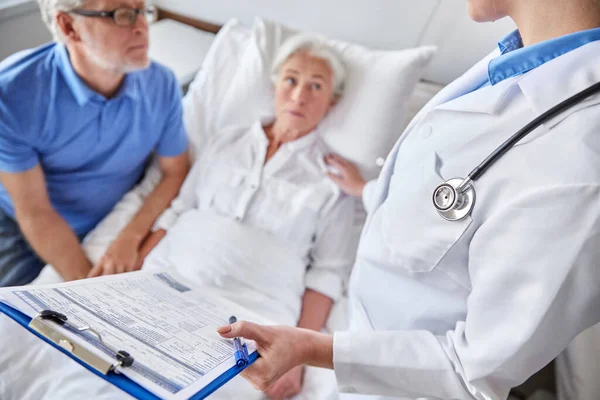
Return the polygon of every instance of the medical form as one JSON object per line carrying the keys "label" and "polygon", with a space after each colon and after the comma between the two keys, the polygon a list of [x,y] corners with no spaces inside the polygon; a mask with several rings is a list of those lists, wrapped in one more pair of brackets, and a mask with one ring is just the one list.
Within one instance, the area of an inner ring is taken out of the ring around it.
{"label": "medical form", "polygon": [[[118,368],[118,371],[160,397],[167,399],[188,399],[235,365],[233,343],[216,334],[216,328],[227,323],[227,317],[236,314],[238,318],[264,323],[264,319],[221,297],[207,288],[192,287],[172,270],[156,272],[141,271],[86,280],[50,285],[0,289],[0,299],[14,308],[33,318],[42,310],[54,310],[68,316],[70,323],[80,326],[90,325],[101,335],[104,342],[115,348],[126,350],[136,360],[130,368]],[[110,362],[115,357],[92,333],[77,333],[64,329],[64,334],[81,343],[85,343],[89,350]],[[248,342],[249,353],[255,351],[254,343]]]}

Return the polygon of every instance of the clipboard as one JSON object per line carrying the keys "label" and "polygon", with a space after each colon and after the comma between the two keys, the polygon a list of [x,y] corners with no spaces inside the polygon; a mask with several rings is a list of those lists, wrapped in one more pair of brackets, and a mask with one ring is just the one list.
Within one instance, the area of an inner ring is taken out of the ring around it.
{"label": "clipboard", "polygon": [[[122,374],[118,373],[117,367],[126,367],[129,361],[124,354],[118,357],[119,352],[127,353],[123,350],[117,350],[113,364],[108,363],[79,345],[73,342],[52,326],[52,318],[44,318],[40,315],[33,319],[0,300],[0,313],[4,314],[44,341],[68,356],[93,373],[136,398],[146,400],[161,400],[158,396]],[[247,364],[243,366],[235,365],[190,398],[192,400],[201,400],[213,393],[258,359],[258,353],[254,352],[248,356]]]}

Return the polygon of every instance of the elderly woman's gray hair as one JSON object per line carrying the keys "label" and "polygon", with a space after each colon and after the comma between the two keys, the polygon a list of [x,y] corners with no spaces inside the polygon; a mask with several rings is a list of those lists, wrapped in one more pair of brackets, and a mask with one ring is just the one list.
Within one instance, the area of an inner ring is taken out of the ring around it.
{"label": "elderly woman's gray hair", "polygon": [[45,23],[56,41],[60,42],[64,42],[64,37],[56,21],[56,16],[60,11],[67,12],[82,7],[86,0],[37,0],[41,11],[42,19]]}
{"label": "elderly woman's gray hair", "polygon": [[284,42],[280,47],[274,59],[272,69],[272,76],[273,82],[276,82],[277,77],[283,65],[291,56],[300,51],[305,51],[313,57],[324,60],[328,64],[332,71],[333,77],[333,89],[334,96],[338,97],[343,94],[347,71],[341,56],[333,48],[326,44],[324,40],[314,36],[304,35],[298,35],[292,37]]}

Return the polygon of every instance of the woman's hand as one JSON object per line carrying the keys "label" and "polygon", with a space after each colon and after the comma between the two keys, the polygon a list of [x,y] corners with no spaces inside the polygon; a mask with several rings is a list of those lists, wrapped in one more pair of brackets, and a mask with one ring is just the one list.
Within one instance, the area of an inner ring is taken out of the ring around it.
{"label": "woman's hand", "polygon": [[141,269],[144,261],[147,256],[158,244],[162,240],[166,234],[166,230],[162,229],[158,229],[158,230],[151,233],[145,240],[141,245],[138,258],[137,269]]}
{"label": "woman's hand", "polygon": [[330,179],[346,194],[357,197],[362,197],[363,190],[366,183],[355,166],[343,158],[335,154],[330,154],[325,157],[325,163],[335,168],[338,172],[337,174],[329,172],[327,174]]}
{"label": "woman's hand", "polygon": [[285,374],[278,380],[277,380],[273,386],[265,392],[269,399],[274,400],[282,400],[290,398],[300,393],[302,389],[304,370],[304,365],[300,366],[297,366],[293,368]]}
{"label": "woman's hand", "polygon": [[276,384],[288,371],[307,362],[310,352],[309,335],[316,333],[307,330],[284,326],[263,326],[244,321],[221,327],[217,330],[221,336],[228,338],[241,337],[255,341],[260,358],[240,374],[246,379],[258,390],[271,392],[270,387],[278,394],[285,389],[291,388],[294,375],[299,371],[292,372],[281,381],[281,386]]}
{"label": "woman's hand", "polygon": [[138,269],[138,263],[140,239],[136,237],[127,235],[119,235],[111,244],[106,252],[100,260],[90,271],[87,277],[89,278],[104,275],[109,275],[133,271]]}

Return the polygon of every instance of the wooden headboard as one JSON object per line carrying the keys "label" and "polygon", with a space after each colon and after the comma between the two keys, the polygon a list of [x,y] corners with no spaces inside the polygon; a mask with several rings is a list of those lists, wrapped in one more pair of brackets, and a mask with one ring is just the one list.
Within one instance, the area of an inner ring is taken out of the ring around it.
{"label": "wooden headboard", "polygon": [[201,30],[213,33],[217,33],[223,25],[216,24],[212,23],[176,12],[167,10],[161,7],[157,7],[158,15],[158,20],[165,19],[169,19],[177,21]]}

